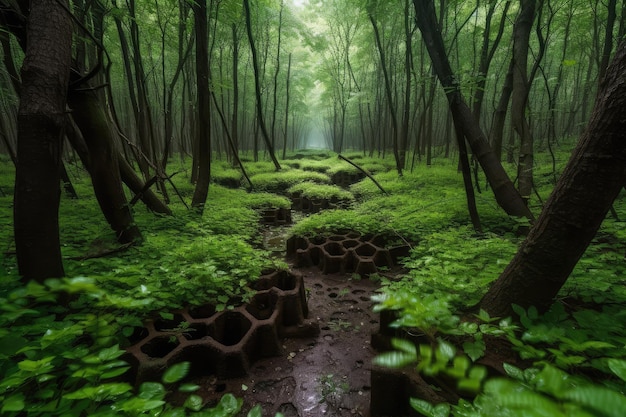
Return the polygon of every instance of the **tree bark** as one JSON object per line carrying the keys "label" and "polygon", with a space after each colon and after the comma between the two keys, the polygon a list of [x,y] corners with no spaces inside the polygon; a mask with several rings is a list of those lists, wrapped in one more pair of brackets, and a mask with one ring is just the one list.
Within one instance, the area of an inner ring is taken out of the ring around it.
{"label": "tree bark", "polygon": [[511,109],[511,114],[513,126],[520,138],[520,149],[518,161],[518,189],[525,202],[529,200],[533,187],[533,180],[534,146],[529,124],[526,118],[526,112],[530,87],[527,71],[529,39],[534,20],[536,0],[521,0],[521,8],[514,26],[513,67],[513,87]]}
{"label": "tree bark", "polygon": [[590,121],[540,216],[514,258],[481,300],[480,306],[494,316],[505,316],[511,314],[511,303],[527,308],[532,305],[544,310],[548,308],[596,233],[616,197],[626,181],[626,120],[623,116],[623,110],[626,106],[626,81],[623,76],[626,71],[626,43],[622,42],[611,65],[607,69],[597,97]]}
{"label": "tree bark", "polygon": [[257,52],[252,31],[251,14],[249,0],[243,0],[247,33],[251,51],[254,77],[257,117],[257,121],[262,135],[271,159],[277,171],[281,169],[280,164],[276,158],[273,147],[268,134],[263,111],[260,81],[260,72],[258,64]]}
{"label": "tree bark", "polygon": [[443,40],[437,24],[433,0],[413,0],[414,6],[416,10],[417,22],[432,61],[434,68],[445,91],[455,123],[462,128],[473,152],[485,173],[498,203],[509,215],[522,217],[533,218],[532,214],[517,191],[494,153],[491,149],[484,134],[473,116],[460,91],[460,85],[453,73],[445,51]]}
{"label": "tree bark", "polygon": [[68,97],[68,104],[72,110],[72,116],[84,139],[89,153],[89,160],[86,166],[91,176],[96,198],[107,221],[116,234],[117,240],[121,243],[127,243],[141,240],[141,234],[133,219],[122,185],[119,167],[118,154],[106,116],[94,90],[87,89],[77,90],[70,90]]}
{"label": "tree bark", "polygon": [[193,5],[196,42],[196,61],[197,95],[198,104],[197,109],[198,116],[195,140],[198,152],[193,155],[197,159],[198,173],[196,185],[192,199],[192,207],[202,213],[207,198],[210,179],[211,151],[211,145],[210,136],[211,132],[210,115],[209,68],[208,43],[208,31],[207,0],[199,0]]}
{"label": "tree bark", "polygon": [[64,275],[60,246],[58,216],[60,197],[60,182],[61,154],[67,89],[69,82],[71,58],[72,28],[70,16],[64,9],[68,1],[31,0],[28,21],[26,55],[21,69],[22,87],[18,115],[18,138],[14,204],[14,223],[18,268],[23,279],[40,281],[52,277],[60,277]]}

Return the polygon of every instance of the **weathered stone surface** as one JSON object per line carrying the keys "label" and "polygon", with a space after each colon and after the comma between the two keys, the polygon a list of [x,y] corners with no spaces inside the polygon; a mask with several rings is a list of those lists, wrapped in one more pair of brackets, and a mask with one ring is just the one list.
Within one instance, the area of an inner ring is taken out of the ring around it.
{"label": "weathered stone surface", "polygon": [[317,237],[313,238],[293,236],[287,240],[287,255],[294,263],[296,267],[318,266],[323,273],[356,273],[364,277],[378,272],[382,268],[391,268],[397,264],[399,258],[408,255],[409,245],[392,246],[390,250],[386,246],[386,239],[380,235],[370,236],[362,236],[357,233],[351,232],[340,235],[333,235],[326,238]]}
{"label": "weathered stone surface", "polygon": [[189,361],[191,372],[194,376],[215,375],[220,378],[232,378],[246,375],[251,364],[258,359],[281,355],[282,349],[281,337],[310,337],[319,333],[318,325],[307,321],[308,309],[302,276],[288,271],[276,271],[261,276],[253,285],[257,292],[247,305],[219,312],[211,305],[197,306],[174,312],[171,320],[158,319],[146,321],[144,327],[136,328],[130,339],[135,343],[127,348],[126,359],[133,369],[136,383],[151,380],[158,380],[167,367],[183,361]]}

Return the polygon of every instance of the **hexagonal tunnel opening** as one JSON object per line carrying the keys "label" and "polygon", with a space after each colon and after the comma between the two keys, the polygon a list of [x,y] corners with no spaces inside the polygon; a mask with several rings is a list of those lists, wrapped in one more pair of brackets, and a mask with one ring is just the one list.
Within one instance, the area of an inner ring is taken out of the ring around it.
{"label": "hexagonal tunnel opening", "polygon": [[205,305],[189,308],[188,313],[193,319],[206,319],[212,317],[216,312],[215,305]]}
{"label": "hexagonal tunnel opening", "polygon": [[174,336],[159,336],[151,339],[141,346],[141,351],[148,356],[152,358],[162,358],[166,356],[174,350],[179,344],[178,339]]}
{"label": "hexagonal tunnel opening", "polygon": [[289,291],[295,289],[297,282],[296,276],[286,271],[280,271],[276,273],[274,286],[281,290],[285,291]]}
{"label": "hexagonal tunnel opening", "polygon": [[358,256],[363,257],[372,257],[377,251],[377,249],[372,245],[368,243],[363,243],[363,244],[355,248],[355,252]]}
{"label": "hexagonal tunnel opening", "polygon": [[342,241],[342,245],[345,249],[349,249],[357,246],[361,243],[360,242],[354,239],[346,239]]}
{"label": "hexagonal tunnel opening", "polygon": [[320,245],[324,243],[325,243],[326,239],[323,237],[319,236],[315,236],[311,238],[310,237],[310,242],[315,245]]}
{"label": "hexagonal tunnel opening", "polygon": [[185,346],[168,361],[168,367],[175,363],[186,361],[190,362],[189,373],[186,378],[192,377],[205,376],[216,374],[216,365],[218,358],[218,353],[215,347],[207,344],[193,344],[191,345]]}
{"label": "hexagonal tunnel opening", "polygon": [[257,293],[245,307],[248,312],[254,317],[259,320],[265,320],[271,317],[275,310],[278,299],[278,295],[273,292]]}
{"label": "hexagonal tunnel opening", "polygon": [[188,340],[197,340],[202,338],[208,335],[208,326],[203,323],[193,323],[188,326],[185,329],[181,330],[183,337]]}
{"label": "hexagonal tunnel opening", "polygon": [[149,336],[149,331],[145,327],[135,326],[132,329],[132,333],[127,337],[129,344],[129,345],[133,345],[139,342]]}
{"label": "hexagonal tunnel opening", "polygon": [[251,323],[249,319],[240,312],[236,311],[228,311],[219,315],[211,325],[209,328],[209,335],[213,337],[216,341],[225,346],[234,346],[240,342],[251,328]]}
{"label": "hexagonal tunnel opening", "polygon": [[324,245],[324,250],[325,248],[326,253],[332,256],[340,256],[345,254],[345,250],[343,246],[339,243],[331,241]]}
{"label": "hexagonal tunnel opening", "polygon": [[171,331],[180,327],[181,323],[185,321],[184,317],[180,314],[174,314],[172,319],[166,319],[160,318],[154,322],[154,326],[155,330],[160,331]]}

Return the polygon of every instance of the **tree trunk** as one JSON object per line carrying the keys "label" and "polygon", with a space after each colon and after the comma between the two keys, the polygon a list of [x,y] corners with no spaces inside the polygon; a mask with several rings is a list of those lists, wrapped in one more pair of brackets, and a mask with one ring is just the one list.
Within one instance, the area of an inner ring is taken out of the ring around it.
{"label": "tree trunk", "polygon": [[383,71],[385,91],[388,103],[389,110],[389,114],[391,118],[392,130],[392,139],[393,151],[396,163],[396,167],[399,175],[402,175],[403,164],[400,161],[400,156],[398,148],[398,126],[396,113],[391,86],[390,78],[387,69],[384,51],[384,47],[382,44],[377,24],[371,12],[368,15],[373,28],[377,47],[380,58],[382,73]]}
{"label": "tree trunk", "polygon": [[210,133],[211,135],[210,112],[208,34],[207,0],[199,0],[193,5],[196,42],[196,66],[197,88],[197,123],[195,141],[198,151],[193,157],[197,159],[198,173],[197,180],[192,200],[192,207],[202,213],[207,198],[210,179],[211,151]]}
{"label": "tree trunk", "polygon": [[243,0],[244,6],[247,33],[251,51],[255,84],[255,91],[257,115],[258,123],[259,127],[272,161],[277,171],[281,169],[281,167],[275,155],[267,130],[263,111],[260,81],[260,72],[258,65],[257,52],[252,31],[251,14],[249,0]]}
{"label": "tree trunk", "polygon": [[520,138],[520,149],[518,161],[518,189],[525,202],[529,200],[533,187],[533,163],[534,157],[533,140],[526,115],[530,85],[527,73],[527,68],[530,33],[533,25],[535,13],[536,0],[521,0],[521,8],[514,26],[513,69],[513,87],[511,109],[511,114],[513,126]]}
{"label": "tree trunk", "polygon": [[475,156],[481,165],[491,186],[498,203],[509,215],[522,217],[533,218],[532,214],[517,191],[494,153],[489,146],[485,136],[481,130],[464,100],[460,90],[460,85],[453,73],[445,52],[443,41],[436,20],[434,5],[432,0],[413,0],[416,11],[417,23],[420,30],[439,79],[445,91],[455,123],[461,126]]}
{"label": "tree trunk", "polygon": [[106,219],[116,234],[117,239],[121,244],[141,240],[141,234],[133,219],[122,185],[118,161],[119,155],[115,146],[110,127],[102,107],[94,91],[88,89],[70,90],[68,97],[68,104],[72,111],[72,116],[84,139],[89,153],[89,161],[86,167],[90,173],[96,198]]}
{"label": "tree trunk", "polygon": [[498,161],[502,161],[502,148],[506,116],[512,91],[513,79],[513,62],[512,59],[501,90],[501,94],[493,116],[491,128],[489,134],[489,139],[494,152]]}
{"label": "tree trunk", "polygon": [[505,316],[511,314],[511,304],[515,303],[525,308],[533,305],[544,311],[548,308],[596,233],[616,197],[626,181],[626,121],[623,117],[623,110],[626,106],[626,83],[623,76],[626,71],[626,43],[622,42],[601,84],[590,121],[545,207],[515,257],[481,300],[480,306],[494,316]]}
{"label": "tree trunk", "polygon": [[30,5],[30,14],[28,19],[26,55],[21,69],[22,87],[18,115],[18,138],[14,204],[14,225],[18,267],[20,275],[26,280],[33,279],[39,281],[52,277],[60,277],[64,275],[60,246],[58,216],[60,196],[60,178],[61,154],[67,90],[69,82],[71,58],[72,26],[69,14],[64,10],[68,1],[31,0]]}

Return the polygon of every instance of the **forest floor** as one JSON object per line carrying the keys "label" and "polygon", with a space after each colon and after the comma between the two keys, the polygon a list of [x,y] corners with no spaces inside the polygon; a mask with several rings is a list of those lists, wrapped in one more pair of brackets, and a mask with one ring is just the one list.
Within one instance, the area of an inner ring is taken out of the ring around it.
{"label": "forest floor", "polygon": [[[302,274],[306,290],[309,314],[307,321],[318,324],[320,332],[317,336],[305,338],[290,338],[283,340],[283,352],[281,356],[263,359],[252,364],[247,376],[233,379],[221,380],[214,377],[201,377],[192,381],[202,387],[198,394],[210,403],[217,402],[224,393],[231,393],[244,400],[241,415],[245,415],[254,405],[261,405],[264,416],[274,416],[277,412],[286,417],[349,416],[369,416],[370,400],[370,378],[371,362],[376,353],[370,343],[371,335],[379,330],[379,315],[373,312],[372,296],[380,286],[378,282],[352,274],[323,274],[318,267],[292,268]],[[280,257],[285,257],[284,228],[267,227],[266,232],[265,247]]]}
{"label": "forest floor", "polygon": [[213,378],[204,378],[193,382],[203,387],[199,394],[217,402],[223,393],[229,392],[244,400],[244,415],[252,406],[261,405],[264,416],[272,416],[280,412],[286,417],[342,416],[368,416],[370,397],[370,364],[375,352],[370,345],[371,334],[378,330],[378,316],[372,312],[373,304],[369,297],[379,286],[375,283],[366,279],[354,280],[347,275],[333,274],[324,275],[316,268],[298,269],[303,275],[308,297],[309,319],[319,325],[320,333],[317,337],[287,339],[283,341],[283,355],[258,361],[252,365],[248,376],[236,379],[220,380]]}

